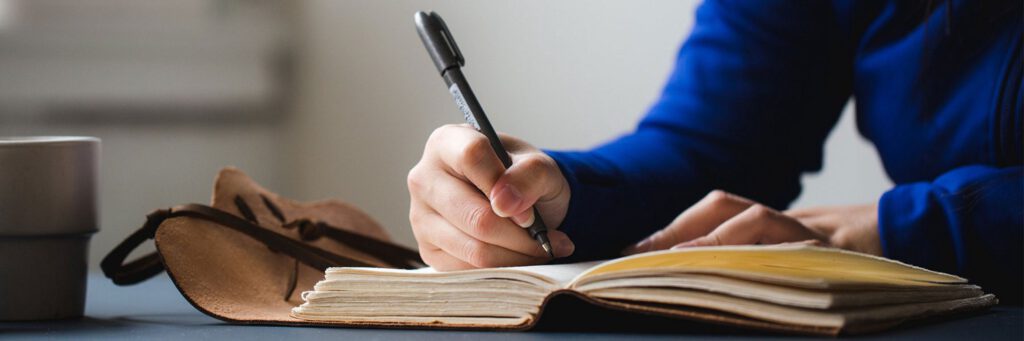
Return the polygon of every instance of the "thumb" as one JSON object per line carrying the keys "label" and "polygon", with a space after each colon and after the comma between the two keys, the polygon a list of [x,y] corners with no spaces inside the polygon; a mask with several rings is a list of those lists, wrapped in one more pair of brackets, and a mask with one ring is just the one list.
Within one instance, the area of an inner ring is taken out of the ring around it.
{"label": "thumb", "polygon": [[540,151],[521,155],[513,156],[513,163],[496,182],[489,193],[492,209],[498,216],[511,218],[516,224],[525,227],[530,226],[536,218],[531,207],[537,205],[543,216],[544,221],[550,226],[559,226],[567,210],[569,192],[567,183],[554,160]]}

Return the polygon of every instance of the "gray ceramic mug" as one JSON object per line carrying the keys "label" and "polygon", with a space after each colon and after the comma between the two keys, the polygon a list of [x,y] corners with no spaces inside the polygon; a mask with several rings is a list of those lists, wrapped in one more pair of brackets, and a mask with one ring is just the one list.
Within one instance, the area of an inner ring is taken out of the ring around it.
{"label": "gray ceramic mug", "polygon": [[57,319],[79,317],[83,314],[85,302],[88,242],[97,229],[97,182],[100,139],[89,137],[0,137],[0,321]]}

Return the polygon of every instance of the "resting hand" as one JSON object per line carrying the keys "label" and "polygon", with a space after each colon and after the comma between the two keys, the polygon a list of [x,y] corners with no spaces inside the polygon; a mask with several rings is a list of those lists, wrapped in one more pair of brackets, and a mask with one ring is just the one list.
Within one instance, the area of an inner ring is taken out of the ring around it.
{"label": "resting hand", "polygon": [[520,227],[532,224],[534,217],[531,207],[536,205],[549,229],[548,234],[556,258],[573,254],[574,245],[565,234],[552,228],[560,225],[565,216],[570,196],[569,186],[554,160],[541,151],[518,139],[503,134],[501,138],[514,163],[506,170],[491,148],[486,137],[467,125],[444,125],[434,131],[428,140],[421,160],[408,174],[408,186],[411,198],[410,221],[422,257],[426,263],[439,270],[448,270],[540,264],[550,260],[548,254]]}
{"label": "resting hand", "polygon": [[780,212],[739,196],[716,190],[681,214],[665,228],[623,251],[624,255],[649,251],[680,247],[755,244],[772,244],[792,242],[800,242],[837,247],[880,256],[882,252],[877,229],[877,205],[861,205],[807,208]]}

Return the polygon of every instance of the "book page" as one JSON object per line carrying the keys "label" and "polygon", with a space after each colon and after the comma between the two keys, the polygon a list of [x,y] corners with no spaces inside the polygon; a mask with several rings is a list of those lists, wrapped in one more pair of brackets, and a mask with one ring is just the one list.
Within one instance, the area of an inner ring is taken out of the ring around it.
{"label": "book page", "polygon": [[312,290],[302,293],[303,304],[292,309],[292,316],[303,320],[345,322],[370,321],[402,324],[433,323],[511,325],[527,323],[540,312],[542,303],[551,292],[565,287],[573,278],[600,262],[529,266],[441,272],[431,268],[408,270],[361,267],[337,267],[326,269],[325,279],[317,283]]}
{"label": "book page", "polygon": [[581,274],[585,271],[605,261],[591,261],[587,262],[565,264],[543,265],[502,268],[500,269],[510,269],[538,274],[552,279],[558,283],[564,288],[570,284],[574,278]]}
{"label": "book page", "polygon": [[[566,287],[573,279],[587,270],[605,261],[590,261],[585,262],[566,264],[557,264],[526,266],[510,267],[487,269],[490,271],[519,271],[533,274],[548,278],[553,282],[559,283],[561,287]],[[460,271],[452,271],[448,272],[438,271],[430,267],[419,268],[421,269],[409,270],[381,269],[383,272],[388,271],[412,273],[436,274],[457,273]],[[481,271],[479,270],[465,270],[468,271]]]}
{"label": "book page", "polygon": [[740,246],[699,247],[651,252],[608,261],[587,271],[574,280],[575,285],[618,277],[648,275],[677,272],[713,274],[764,282],[807,288],[909,287],[924,287],[966,283],[965,279],[956,276],[933,271],[883,258],[844,250],[802,245],[754,245]]}
{"label": "book page", "polygon": [[453,283],[466,282],[491,278],[504,278],[528,282],[552,290],[564,288],[576,277],[585,271],[604,261],[593,261],[579,263],[476,269],[453,271],[438,271],[430,267],[410,270],[400,269],[360,267],[335,267],[327,269],[324,278],[328,280],[344,278],[348,280],[364,279],[369,280],[381,280],[388,277],[393,281],[424,281]]}

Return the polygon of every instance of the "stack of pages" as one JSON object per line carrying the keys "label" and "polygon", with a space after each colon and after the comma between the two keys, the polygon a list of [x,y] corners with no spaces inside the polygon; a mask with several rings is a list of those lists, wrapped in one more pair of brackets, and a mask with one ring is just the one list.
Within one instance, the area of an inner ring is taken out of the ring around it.
{"label": "stack of pages", "polygon": [[928,270],[879,257],[835,249],[800,245],[689,248],[648,253],[599,262],[440,272],[431,269],[403,270],[372,268],[330,268],[321,282],[303,295],[305,303],[293,309],[292,317],[317,323],[359,326],[506,329],[529,329],[536,323],[549,299],[560,294],[574,295],[598,307],[770,330],[829,335],[872,331],[888,328],[911,319],[989,307],[997,303],[996,298],[960,277]]}

